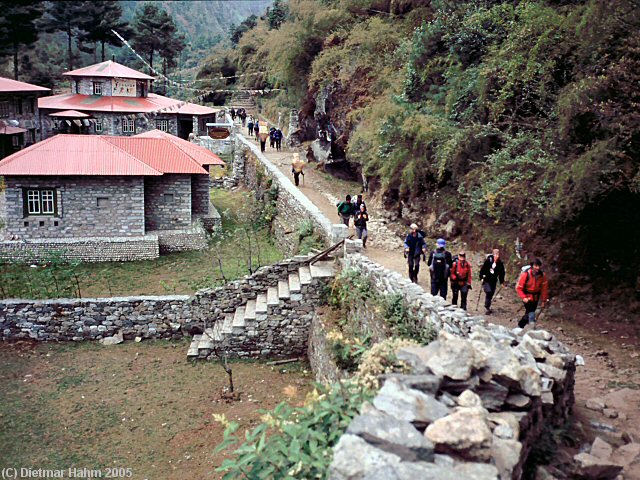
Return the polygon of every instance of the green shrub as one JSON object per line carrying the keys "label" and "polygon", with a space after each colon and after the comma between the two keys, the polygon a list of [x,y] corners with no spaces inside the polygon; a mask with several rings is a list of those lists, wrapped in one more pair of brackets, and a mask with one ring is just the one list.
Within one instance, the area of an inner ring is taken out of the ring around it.
{"label": "green shrub", "polygon": [[351,421],[359,412],[362,402],[373,399],[374,391],[354,381],[344,381],[327,387],[318,385],[303,407],[294,408],[283,402],[270,412],[264,412],[262,423],[242,436],[236,435],[239,426],[235,422],[227,423],[225,419],[218,419],[227,424],[224,434],[224,441],[217,447],[218,451],[237,447],[232,452],[233,458],[225,460],[217,470],[224,473],[223,479],[228,480],[241,478],[258,479],[288,478],[321,479],[327,478],[328,468],[332,459],[332,449]]}

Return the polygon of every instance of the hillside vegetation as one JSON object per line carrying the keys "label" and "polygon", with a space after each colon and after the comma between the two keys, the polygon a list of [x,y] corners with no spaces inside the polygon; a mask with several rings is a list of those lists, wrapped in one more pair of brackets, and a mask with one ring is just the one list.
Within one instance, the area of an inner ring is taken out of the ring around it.
{"label": "hillside vegetation", "polygon": [[309,141],[314,138],[318,122],[331,123],[337,132],[335,143],[344,149],[349,167],[368,176],[370,189],[391,210],[418,218],[433,210],[439,217],[455,219],[462,232],[480,238],[500,238],[504,244],[519,236],[529,254],[541,255],[565,272],[601,275],[634,286],[637,278],[640,230],[640,114],[637,108],[640,100],[640,3],[636,0],[457,1],[383,0],[290,0],[285,22],[274,27],[266,16],[240,37],[237,47],[212,57],[207,68],[214,70],[225,62],[242,72],[265,72],[244,82],[252,87],[284,87],[288,90],[266,103],[284,108],[300,108]]}

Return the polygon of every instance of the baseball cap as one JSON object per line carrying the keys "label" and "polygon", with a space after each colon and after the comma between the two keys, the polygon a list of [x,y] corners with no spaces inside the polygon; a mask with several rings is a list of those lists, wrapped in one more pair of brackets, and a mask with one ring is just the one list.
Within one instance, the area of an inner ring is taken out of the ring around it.
{"label": "baseball cap", "polygon": [[440,238],[441,239],[438,239],[436,243],[438,247],[445,247],[446,245],[446,241],[444,239]]}

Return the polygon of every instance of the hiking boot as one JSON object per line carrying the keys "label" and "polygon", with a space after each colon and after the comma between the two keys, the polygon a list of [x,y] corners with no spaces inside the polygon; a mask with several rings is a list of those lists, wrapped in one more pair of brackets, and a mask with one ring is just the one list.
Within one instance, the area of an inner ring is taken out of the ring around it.
{"label": "hiking boot", "polygon": [[529,323],[528,319],[528,315],[525,314],[519,321],[518,323],[518,327],[520,328],[524,328]]}
{"label": "hiking boot", "polygon": [[485,308],[485,315],[491,315],[493,312],[491,308]]}

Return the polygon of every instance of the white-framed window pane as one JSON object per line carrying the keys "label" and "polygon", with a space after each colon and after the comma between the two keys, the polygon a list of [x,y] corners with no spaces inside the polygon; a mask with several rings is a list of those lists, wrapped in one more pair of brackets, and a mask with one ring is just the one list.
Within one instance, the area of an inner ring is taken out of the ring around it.
{"label": "white-framed window pane", "polygon": [[97,132],[101,132],[103,131],[103,127],[102,120],[96,120],[95,123],[95,131]]}
{"label": "white-framed window pane", "polygon": [[102,83],[100,82],[93,82],[93,94],[96,95],[102,95]]}
{"label": "white-framed window pane", "polygon": [[28,206],[28,214],[37,214],[41,213],[40,208],[40,192],[37,190],[28,190],[27,194]]}
{"label": "white-framed window pane", "polygon": [[122,129],[123,133],[131,133],[135,132],[135,123],[133,119],[130,119],[124,118],[122,122]]}
{"label": "white-framed window pane", "polygon": [[54,207],[54,194],[53,190],[43,190],[39,193],[41,193],[41,202],[42,210],[41,208],[43,214],[53,214],[55,210]]}
{"label": "white-framed window pane", "polygon": [[10,109],[9,102],[7,101],[4,101],[0,102],[0,117],[9,117],[10,113]]}
{"label": "white-framed window pane", "polygon": [[156,120],[156,128],[164,132],[168,132],[168,120],[164,119],[160,119],[162,120]]}

